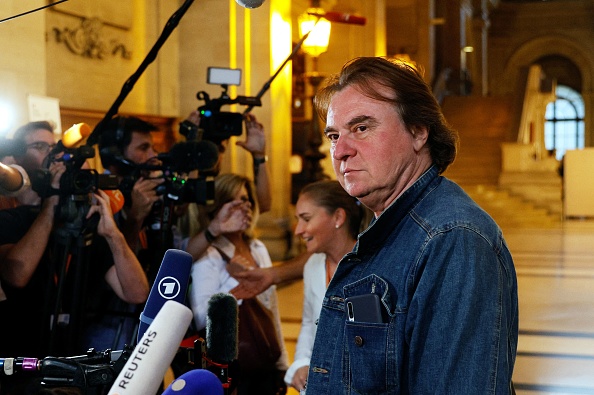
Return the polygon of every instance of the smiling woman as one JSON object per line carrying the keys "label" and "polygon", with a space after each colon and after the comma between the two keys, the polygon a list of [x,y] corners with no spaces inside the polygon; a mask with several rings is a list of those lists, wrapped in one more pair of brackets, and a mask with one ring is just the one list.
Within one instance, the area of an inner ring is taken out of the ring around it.
{"label": "smiling woman", "polygon": [[367,226],[371,213],[341,187],[337,180],[323,180],[307,185],[301,190],[296,206],[297,225],[294,233],[303,239],[309,253],[313,253],[304,267],[304,293],[302,322],[293,362],[285,376],[285,383],[300,391],[304,388],[308,375],[308,370],[319,316],[325,291],[333,276],[340,259],[352,250],[360,231]]}

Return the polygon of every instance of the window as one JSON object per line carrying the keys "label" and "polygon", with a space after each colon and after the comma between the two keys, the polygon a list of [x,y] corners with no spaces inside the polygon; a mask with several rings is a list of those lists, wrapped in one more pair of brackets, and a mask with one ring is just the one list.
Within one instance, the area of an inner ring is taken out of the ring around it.
{"label": "window", "polygon": [[558,85],[556,89],[556,100],[548,104],[545,115],[546,120],[545,125],[545,146],[547,150],[556,150],[556,158],[560,160],[564,155],[567,150],[584,148],[584,103],[582,97],[578,92],[567,86],[562,85]]}

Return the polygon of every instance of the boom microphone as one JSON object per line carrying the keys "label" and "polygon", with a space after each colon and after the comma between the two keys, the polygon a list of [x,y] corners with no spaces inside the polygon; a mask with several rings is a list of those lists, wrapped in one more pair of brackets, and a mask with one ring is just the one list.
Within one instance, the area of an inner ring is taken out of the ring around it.
{"label": "boom microphone", "polygon": [[252,9],[259,7],[263,4],[264,0],[236,0],[237,4],[245,8]]}
{"label": "boom microphone", "polygon": [[209,371],[204,369],[194,369],[185,373],[171,383],[168,388],[164,391],[162,395],[224,395],[223,387],[216,375]]}
{"label": "boom microphone", "polygon": [[174,249],[168,249],[165,253],[162,262],[155,280],[153,284],[143,311],[140,316],[140,320],[137,338],[142,338],[145,332],[161,308],[167,300],[171,300],[184,304],[190,276],[191,266],[193,262],[191,255],[185,251]]}
{"label": "boom microphone", "polygon": [[320,13],[314,12],[309,14],[324,18],[331,22],[340,23],[360,25],[366,25],[366,17],[358,16],[347,13],[329,11],[324,13]]}
{"label": "boom microphone", "polygon": [[165,302],[153,321],[145,332],[116,379],[108,393],[110,395],[136,395],[155,394],[161,384],[165,374],[177,352],[180,343],[193,317],[191,310],[183,304],[170,300]]}

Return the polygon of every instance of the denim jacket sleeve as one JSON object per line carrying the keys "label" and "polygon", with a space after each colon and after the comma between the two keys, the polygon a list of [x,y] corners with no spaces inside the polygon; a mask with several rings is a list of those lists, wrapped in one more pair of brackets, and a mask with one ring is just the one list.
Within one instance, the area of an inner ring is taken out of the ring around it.
{"label": "denim jacket sleeve", "polygon": [[517,317],[516,280],[513,264],[500,232],[496,235],[484,235],[478,230],[463,226],[458,226],[436,234],[430,238],[416,263],[411,269],[408,285],[410,300],[404,329],[408,352],[407,385],[409,393],[504,394],[508,392],[515,356],[516,345],[512,334],[517,330]]}

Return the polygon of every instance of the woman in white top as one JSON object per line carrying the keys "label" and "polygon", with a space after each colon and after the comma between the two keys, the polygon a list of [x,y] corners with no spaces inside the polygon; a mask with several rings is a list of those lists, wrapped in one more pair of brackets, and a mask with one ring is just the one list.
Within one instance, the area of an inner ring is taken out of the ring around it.
{"label": "woman in white top", "polygon": [[304,288],[304,296],[302,322],[294,359],[285,376],[285,383],[300,391],[304,388],[307,379],[310,360],[316,332],[316,323],[319,317],[326,289],[341,258],[353,249],[363,224],[367,225],[368,211],[356,199],[348,195],[336,180],[324,180],[307,185],[301,190],[296,206],[297,225],[294,233],[304,240],[308,253],[313,253],[305,265],[303,274]]}
{"label": "woman in white top", "polygon": [[[215,181],[215,204],[207,208],[209,218],[214,218],[223,205],[231,201],[243,201],[234,209],[245,211],[245,229],[215,236],[207,250],[192,266],[192,283],[189,297],[194,317],[194,321],[198,330],[205,328],[209,300],[214,294],[223,292],[233,294],[238,282],[233,276],[235,270],[247,270],[251,268],[272,266],[271,259],[267,250],[262,242],[252,237],[253,225],[256,221],[258,212],[253,185],[249,179],[235,174],[225,174],[217,177]],[[239,300],[239,353],[240,377],[233,378],[238,381],[238,394],[276,395],[279,391],[279,385],[285,387],[282,378],[287,368],[287,355],[282,336],[276,291],[276,287],[272,286],[251,300]],[[246,359],[252,357],[249,350],[256,351],[268,346],[258,343],[247,348],[247,354],[242,352],[244,345],[243,324],[252,318],[262,320],[261,316],[252,317],[245,306],[253,306],[254,302],[268,310],[272,322],[269,327],[271,335],[277,342],[271,355],[275,355],[265,367],[260,366],[256,368],[253,361],[246,363]]]}

